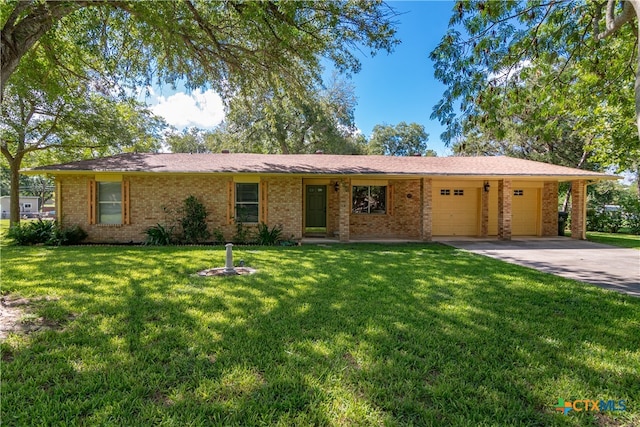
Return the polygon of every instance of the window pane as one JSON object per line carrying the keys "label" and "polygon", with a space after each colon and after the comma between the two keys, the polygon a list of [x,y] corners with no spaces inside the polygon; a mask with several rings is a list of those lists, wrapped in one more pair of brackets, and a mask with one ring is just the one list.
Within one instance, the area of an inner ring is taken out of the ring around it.
{"label": "window pane", "polygon": [[258,183],[240,184],[239,182],[236,186],[236,202],[238,203],[249,202],[258,203]]}
{"label": "window pane", "polygon": [[368,195],[369,187],[365,186],[353,186],[352,192],[353,192],[352,200],[353,204],[352,213],[369,213],[369,202]]}
{"label": "window pane", "polygon": [[122,224],[121,195],[121,182],[98,182],[98,223],[103,224]]}
{"label": "window pane", "polygon": [[258,211],[259,211],[257,202],[256,204],[236,204],[236,218],[238,222],[257,223],[259,218]]}
{"label": "window pane", "polygon": [[371,191],[370,198],[370,213],[386,213],[386,186],[370,186]]}
{"label": "window pane", "polygon": [[354,213],[374,213],[379,214],[386,213],[386,186],[353,186],[352,190],[353,194],[352,200],[353,204],[352,211]]}
{"label": "window pane", "polygon": [[121,182],[98,182],[98,197],[100,202],[113,201],[121,202]]}
{"label": "window pane", "polygon": [[259,219],[259,187],[257,183],[236,183],[236,194],[235,217],[238,222],[257,223]]}

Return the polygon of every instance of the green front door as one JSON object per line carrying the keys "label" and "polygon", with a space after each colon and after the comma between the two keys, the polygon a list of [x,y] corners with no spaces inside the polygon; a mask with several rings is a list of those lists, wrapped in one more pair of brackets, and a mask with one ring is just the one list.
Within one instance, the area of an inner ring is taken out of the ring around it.
{"label": "green front door", "polygon": [[326,212],[327,198],[326,193],[327,189],[327,185],[306,185],[306,221],[305,226],[308,228],[322,228],[326,227]]}

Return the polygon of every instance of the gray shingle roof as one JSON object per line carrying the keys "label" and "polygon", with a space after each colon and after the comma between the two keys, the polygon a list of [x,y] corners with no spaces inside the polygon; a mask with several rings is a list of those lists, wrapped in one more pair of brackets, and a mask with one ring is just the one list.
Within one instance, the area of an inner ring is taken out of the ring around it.
{"label": "gray shingle roof", "polygon": [[317,154],[299,155],[247,154],[177,154],[162,153],[156,154],[126,153],[115,156],[40,167],[25,171],[30,174],[39,173],[50,173],[55,174],[85,172],[94,173],[110,172],[185,173],[226,173],[336,175],[419,175],[442,176],[547,176],[580,178],[611,179],[616,177],[599,173],[538,162],[501,156],[491,157],[402,157]]}

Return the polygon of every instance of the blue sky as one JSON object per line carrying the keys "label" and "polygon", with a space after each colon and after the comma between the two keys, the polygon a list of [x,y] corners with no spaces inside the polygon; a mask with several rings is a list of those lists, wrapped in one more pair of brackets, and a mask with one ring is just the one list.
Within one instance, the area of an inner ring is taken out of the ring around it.
{"label": "blue sky", "polygon": [[356,111],[356,123],[365,135],[370,136],[372,128],[377,124],[389,124],[394,125],[402,121],[422,124],[429,135],[428,145],[440,155],[446,154],[444,144],[440,139],[440,135],[444,130],[437,121],[430,120],[432,108],[440,99],[446,87],[434,78],[433,65],[429,58],[429,54],[437,45],[447,30],[453,3],[446,1],[415,1],[411,2],[388,2],[400,15],[397,19],[397,35],[401,42],[392,54],[379,54],[371,58],[362,57],[362,71],[352,77],[358,99]]}
{"label": "blue sky", "polygon": [[[449,153],[440,139],[443,129],[437,121],[430,120],[432,108],[439,100],[445,87],[434,78],[433,65],[428,55],[437,45],[447,29],[453,6],[452,1],[409,1],[397,2],[391,1],[387,3],[400,14],[397,18],[397,37],[401,42],[391,54],[379,53],[375,56],[360,55],[362,70],[351,78],[358,100],[355,117],[358,128],[368,137],[376,124],[395,125],[401,121],[421,123],[429,135],[428,146],[442,156]],[[178,128],[190,127],[213,128],[224,118],[221,99],[211,91],[186,94],[163,88],[146,100],[154,112],[164,117],[169,123]]]}

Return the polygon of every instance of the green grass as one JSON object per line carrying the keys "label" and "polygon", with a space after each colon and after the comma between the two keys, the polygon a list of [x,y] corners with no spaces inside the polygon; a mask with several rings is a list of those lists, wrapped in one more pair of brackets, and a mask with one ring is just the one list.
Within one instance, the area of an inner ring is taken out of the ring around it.
{"label": "green grass", "polygon": [[[640,299],[437,245],[384,245],[362,244],[283,248],[237,247],[234,257],[259,270],[255,275],[229,278],[201,278],[193,275],[200,270],[224,265],[224,248],[181,247],[177,248],[125,247],[2,248],[2,291],[29,297],[49,295],[60,299],[39,302],[35,313],[61,325],[61,329],[9,337],[2,345],[1,405],[3,424],[146,425],[521,425],[531,426],[638,425],[640,421]],[[557,414],[553,409],[559,399],[626,400],[627,412]]]}
{"label": "green grass", "polygon": [[609,233],[595,232],[587,232],[587,238],[588,240],[600,243],[627,248],[640,249],[640,235],[624,234]]}

